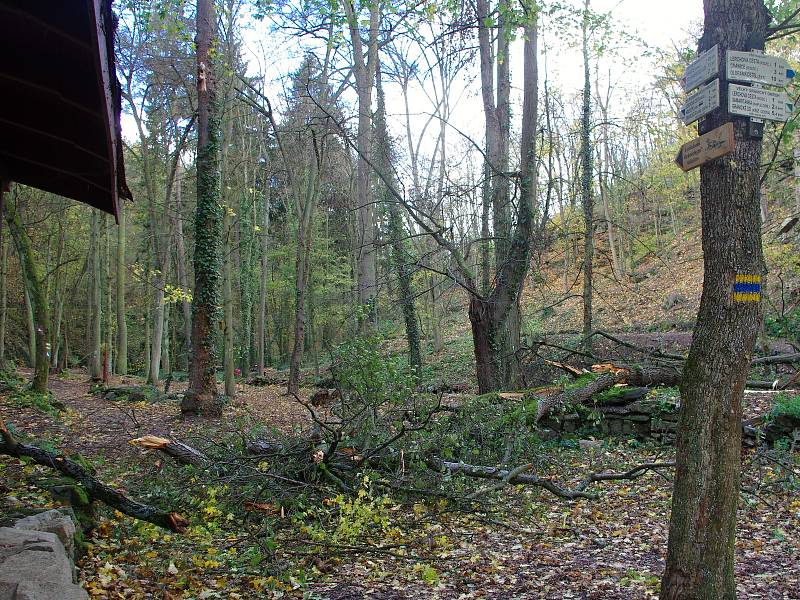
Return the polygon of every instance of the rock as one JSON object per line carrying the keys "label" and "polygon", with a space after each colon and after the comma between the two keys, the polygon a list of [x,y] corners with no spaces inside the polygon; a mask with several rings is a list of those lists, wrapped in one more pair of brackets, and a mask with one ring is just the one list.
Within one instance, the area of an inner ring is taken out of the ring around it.
{"label": "rock", "polygon": [[578,442],[581,450],[597,449],[602,449],[604,442],[601,440],[586,440],[582,439]]}
{"label": "rock", "polygon": [[88,595],[83,589],[73,583],[73,566],[59,538],[53,533],[41,531],[31,531],[15,527],[13,528],[0,528],[0,600],[88,600]]}
{"label": "rock", "polygon": [[16,497],[11,495],[7,495],[0,501],[1,505],[5,509],[17,509],[23,507],[23,503]]}
{"label": "rock", "polygon": [[684,296],[680,294],[676,293],[672,293],[667,296],[662,306],[664,310],[668,311],[673,309],[674,307],[688,303],[688,299]]}
{"label": "rock", "polygon": [[539,427],[535,430],[537,435],[541,441],[551,441],[559,438],[558,432],[551,428],[545,427]]}
{"label": "rock", "polygon": [[67,556],[72,560],[75,556],[75,538],[76,528],[72,519],[61,512],[54,509],[18,520],[14,526],[17,529],[52,533],[56,535],[63,545],[67,553]]}

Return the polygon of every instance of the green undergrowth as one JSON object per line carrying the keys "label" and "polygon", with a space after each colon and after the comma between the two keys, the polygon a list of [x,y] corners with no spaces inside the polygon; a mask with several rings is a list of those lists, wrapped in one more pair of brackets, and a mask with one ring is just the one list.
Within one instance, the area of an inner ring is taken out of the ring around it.
{"label": "green undergrowth", "polygon": [[42,393],[33,391],[30,386],[19,375],[14,368],[7,368],[0,370],[0,393],[8,393],[5,402],[12,407],[32,409],[51,416],[55,416],[61,413],[66,407],[55,398],[51,392]]}
{"label": "green undergrowth", "polygon": [[792,395],[784,393],[776,395],[775,405],[771,412],[771,416],[776,417],[788,417],[800,420],[800,395]]}

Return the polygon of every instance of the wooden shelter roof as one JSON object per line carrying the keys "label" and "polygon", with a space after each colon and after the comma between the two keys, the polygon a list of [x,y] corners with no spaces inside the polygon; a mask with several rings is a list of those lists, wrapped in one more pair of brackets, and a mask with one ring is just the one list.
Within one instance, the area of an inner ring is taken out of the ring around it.
{"label": "wooden shelter roof", "polygon": [[80,201],[117,216],[120,197],[131,197],[125,182],[120,123],[120,93],[114,66],[114,35],[115,21],[111,8],[111,0],[0,0],[0,177]]}

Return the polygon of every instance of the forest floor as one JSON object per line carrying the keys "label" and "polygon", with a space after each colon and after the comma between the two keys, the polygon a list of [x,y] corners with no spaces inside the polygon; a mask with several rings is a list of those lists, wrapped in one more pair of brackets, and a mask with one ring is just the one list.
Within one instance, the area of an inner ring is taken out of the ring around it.
{"label": "forest floor", "polygon": [[[379,524],[357,537],[342,536],[342,513],[322,539],[308,534],[320,521],[317,505],[246,513],[241,507],[248,500],[221,486],[205,485],[198,475],[187,474],[182,492],[170,492],[169,480],[177,471],[165,457],[129,444],[131,439],[148,433],[185,439],[223,439],[226,433],[243,431],[257,422],[287,433],[309,425],[307,410],[277,386],[253,387],[240,384],[240,394],[219,420],[182,420],[176,402],[110,402],[92,394],[84,373],[77,371],[53,379],[51,390],[65,409],[49,415],[0,393],[0,409],[21,436],[88,458],[97,469],[97,476],[138,499],[152,503],[164,496],[192,523],[185,535],[172,534],[100,506],[87,554],[80,564],[82,582],[93,598],[151,598],[178,599],[303,597],[335,600],[437,598],[656,599],[666,546],[671,484],[669,472],[650,473],[636,480],[595,484],[600,499],[565,501],[537,488],[508,486],[500,495],[466,510],[441,499],[403,503],[365,488],[351,505]],[[743,449],[743,494],[740,501],[736,549],[736,568],[739,598],[780,599],[800,598],[800,495],[797,491],[798,475],[762,458],[756,449]],[[578,482],[587,470],[625,469],[647,461],[672,459],[673,448],[618,437],[584,450],[576,444],[553,447],[546,456],[535,457],[537,474],[568,485]],[[44,490],[52,474],[45,469],[0,456],[0,488],[5,506],[16,501],[28,506],[51,506],[52,498]],[[770,404],[770,394],[747,394],[748,411],[759,412]],[[346,507],[333,491],[322,505]],[[784,457],[797,466],[799,456]]]}

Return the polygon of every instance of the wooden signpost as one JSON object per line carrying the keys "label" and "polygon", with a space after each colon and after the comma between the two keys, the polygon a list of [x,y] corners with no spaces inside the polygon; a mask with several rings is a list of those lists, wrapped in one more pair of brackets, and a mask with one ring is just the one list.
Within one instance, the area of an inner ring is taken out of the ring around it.
{"label": "wooden signpost", "polygon": [[[795,76],[795,72],[785,59],[755,51],[745,52],[728,50],[725,55],[725,79],[728,83],[727,110],[732,115],[749,117],[749,137],[762,137],[764,120],[784,122],[789,119],[795,107],[785,92],[766,89],[762,85],[784,86]],[[681,81],[685,91],[689,94],[680,112],[684,124],[688,125],[721,107],[719,69],[720,55],[718,45],[701,54],[688,66]],[[729,122],[683,145],[675,159],[676,164],[686,172],[732,152],[735,146],[733,122]]]}
{"label": "wooden signpost", "polygon": [[733,123],[729,122],[683,145],[675,159],[676,164],[684,171],[689,171],[701,165],[730,153],[734,150],[735,144],[734,138]]}

